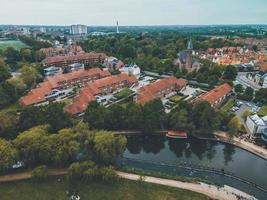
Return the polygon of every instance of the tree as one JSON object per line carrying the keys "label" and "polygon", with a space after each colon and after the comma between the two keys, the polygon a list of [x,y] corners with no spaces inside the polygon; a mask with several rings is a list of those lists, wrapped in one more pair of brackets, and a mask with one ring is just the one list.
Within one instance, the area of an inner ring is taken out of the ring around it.
{"label": "tree", "polygon": [[251,115],[251,114],[250,110],[246,110],[242,113],[242,117],[246,122],[247,117]]}
{"label": "tree", "polygon": [[127,105],[125,113],[126,117],[125,116],[126,123],[126,127],[132,130],[140,130],[142,128],[143,120],[143,114],[142,109],[140,105],[131,103]]}
{"label": "tree", "polygon": [[198,103],[193,107],[193,111],[192,118],[195,128],[194,132],[197,134],[202,135],[208,135],[214,133],[212,132],[219,128],[220,123],[219,118],[219,116],[215,111],[210,105],[208,102],[203,101]]}
{"label": "tree", "polygon": [[100,105],[95,101],[89,104],[88,107],[85,112],[84,117],[84,121],[88,123],[91,126],[96,129],[104,129],[105,125],[105,119],[106,111],[105,107]]}
{"label": "tree", "polygon": [[114,162],[117,156],[121,155],[125,149],[127,140],[124,136],[116,136],[113,134],[109,132],[104,131],[100,131],[96,133],[94,140],[94,150],[96,158],[95,159],[99,162],[105,164],[109,164]]}
{"label": "tree", "polygon": [[144,120],[142,129],[147,132],[153,131],[158,129],[162,127],[160,126],[163,125],[163,122],[165,118],[165,110],[163,105],[160,99],[157,99],[146,103],[143,107],[143,114]]}
{"label": "tree", "polygon": [[5,81],[11,77],[10,70],[6,65],[3,59],[1,57],[0,60],[0,83],[4,81]]}
{"label": "tree", "polygon": [[74,136],[75,136],[72,130],[70,129],[62,129],[56,134],[50,136],[50,140],[52,140],[52,149],[53,153],[52,158],[53,162],[57,164],[58,165],[64,166],[64,165],[69,163],[74,162],[78,154],[80,149],[80,145],[76,140]]}
{"label": "tree", "polygon": [[231,120],[228,124],[229,131],[228,132],[230,137],[232,137],[236,135],[240,129],[241,129],[242,125],[239,118],[236,116],[235,117],[231,119]]}
{"label": "tree", "polygon": [[80,180],[84,178],[85,180],[89,180],[93,178],[94,174],[97,177],[98,173],[99,172],[95,171],[93,175],[91,170],[96,170],[97,170],[97,167],[95,163],[91,161],[87,161],[83,162],[76,162],[71,164],[68,170],[68,178],[72,180]]}
{"label": "tree", "polygon": [[19,154],[19,159],[24,162],[25,162],[26,165],[33,166],[37,164],[47,164],[51,163],[52,151],[52,144],[50,139],[49,141],[48,132],[48,127],[46,126],[38,126],[22,133],[14,140],[14,144]]}
{"label": "tree", "polygon": [[239,95],[240,98],[247,101],[251,101],[253,99],[254,95],[254,91],[251,87],[247,87],[242,95]]}
{"label": "tree", "polygon": [[20,77],[27,86],[29,87],[36,83],[37,80],[39,75],[37,70],[34,67],[30,66],[26,66],[26,65],[22,67],[19,71],[21,73]]}
{"label": "tree", "polygon": [[189,132],[193,130],[194,128],[194,126],[191,120],[187,110],[186,109],[182,109],[173,113],[171,113],[169,121],[170,121],[170,125],[172,130],[183,131],[189,131]]}
{"label": "tree", "polygon": [[241,84],[237,84],[235,87],[235,92],[238,93],[243,93],[243,89],[244,90],[242,85]]}
{"label": "tree", "polygon": [[17,112],[18,111],[9,110],[11,111],[1,112],[0,113],[0,137],[8,139],[14,138],[17,134],[18,129],[19,119]]}
{"label": "tree", "polygon": [[18,155],[18,153],[16,149],[12,144],[12,143],[6,140],[0,138],[0,157],[1,155],[0,164],[0,172],[8,169],[16,162]]}
{"label": "tree", "polygon": [[267,88],[263,88],[257,91],[256,90],[255,99],[256,102],[260,102],[266,104],[267,104]]}
{"label": "tree", "polygon": [[225,70],[223,76],[223,78],[227,80],[232,80],[233,82],[236,78],[238,72],[235,66],[229,65],[225,68]]}
{"label": "tree", "polygon": [[48,179],[48,169],[46,165],[42,165],[40,166],[39,166],[35,168],[34,169],[32,172],[32,179],[37,182],[42,182]]}

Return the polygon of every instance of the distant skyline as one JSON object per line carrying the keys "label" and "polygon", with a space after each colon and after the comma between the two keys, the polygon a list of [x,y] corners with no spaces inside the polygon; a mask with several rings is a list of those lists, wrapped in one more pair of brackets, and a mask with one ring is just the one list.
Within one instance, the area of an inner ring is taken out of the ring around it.
{"label": "distant skyline", "polygon": [[0,5],[1,9],[0,16],[0,24],[33,25],[59,25],[82,24],[95,26],[98,25],[116,25],[117,19],[120,25],[124,26],[131,25],[199,25],[222,24],[267,24],[267,0],[112,0],[23,0],[0,0]]}

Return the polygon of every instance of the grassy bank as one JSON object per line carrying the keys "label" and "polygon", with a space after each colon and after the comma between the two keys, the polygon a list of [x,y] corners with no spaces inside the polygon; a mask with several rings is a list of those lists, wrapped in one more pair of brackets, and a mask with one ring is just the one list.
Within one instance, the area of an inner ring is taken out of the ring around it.
{"label": "grassy bank", "polygon": [[24,181],[12,183],[1,184],[0,187],[1,200],[11,200],[15,199],[26,200],[30,199],[41,200],[57,200],[68,199],[66,192],[71,190],[74,191],[78,191],[79,194],[82,200],[88,199],[99,200],[138,200],[142,199],[151,200],[160,200],[164,199],[173,200],[177,199],[190,200],[201,200],[208,199],[204,196],[190,191],[166,187],[164,186],[149,184],[141,182],[121,180],[120,182],[115,184],[93,183],[88,184],[82,183],[77,183],[70,185],[65,181],[58,182],[55,178],[53,179],[51,178],[48,182],[35,184],[30,181]]}

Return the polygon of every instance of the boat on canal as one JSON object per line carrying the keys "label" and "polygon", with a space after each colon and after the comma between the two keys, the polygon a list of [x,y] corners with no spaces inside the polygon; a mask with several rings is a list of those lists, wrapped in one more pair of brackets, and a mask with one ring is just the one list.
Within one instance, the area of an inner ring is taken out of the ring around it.
{"label": "boat on canal", "polygon": [[166,135],[166,137],[170,138],[179,139],[187,139],[188,138],[188,134],[186,132],[180,131],[168,131]]}

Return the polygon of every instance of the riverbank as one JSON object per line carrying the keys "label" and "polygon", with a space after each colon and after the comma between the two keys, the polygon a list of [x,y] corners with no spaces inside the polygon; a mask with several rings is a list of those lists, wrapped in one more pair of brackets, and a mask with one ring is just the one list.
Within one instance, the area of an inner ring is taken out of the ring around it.
{"label": "riverbank", "polygon": [[263,148],[252,143],[250,143],[241,139],[234,137],[231,139],[230,140],[226,133],[221,131],[222,132],[216,132],[214,133],[217,139],[214,140],[219,141],[225,142],[231,144],[248,151],[266,160],[267,160],[267,149]]}
{"label": "riverbank", "polygon": [[[255,198],[243,192],[230,187],[226,187],[220,188],[216,186],[200,182],[198,183],[183,182],[175,180],[160,178],[153,177],[149,176],[142,176],[142,182],[150,183],[165,186],[181,189],[185,190],[189,190],[209,197],[213,199],[230,200],[238,200],[237,196],[241,196],[250,199],[255,199]],[[32,175],[30,171],[26,171],[28,172],[24,172],[0,176],[0,183],[4,183],[22,181],[31,179]],[[140,175],[128,173],[117,171],[118,174],[121,178],[129,180],[140,181]],[[67,174],[67,169],[49,169],[49,176],[61,176]]]}

